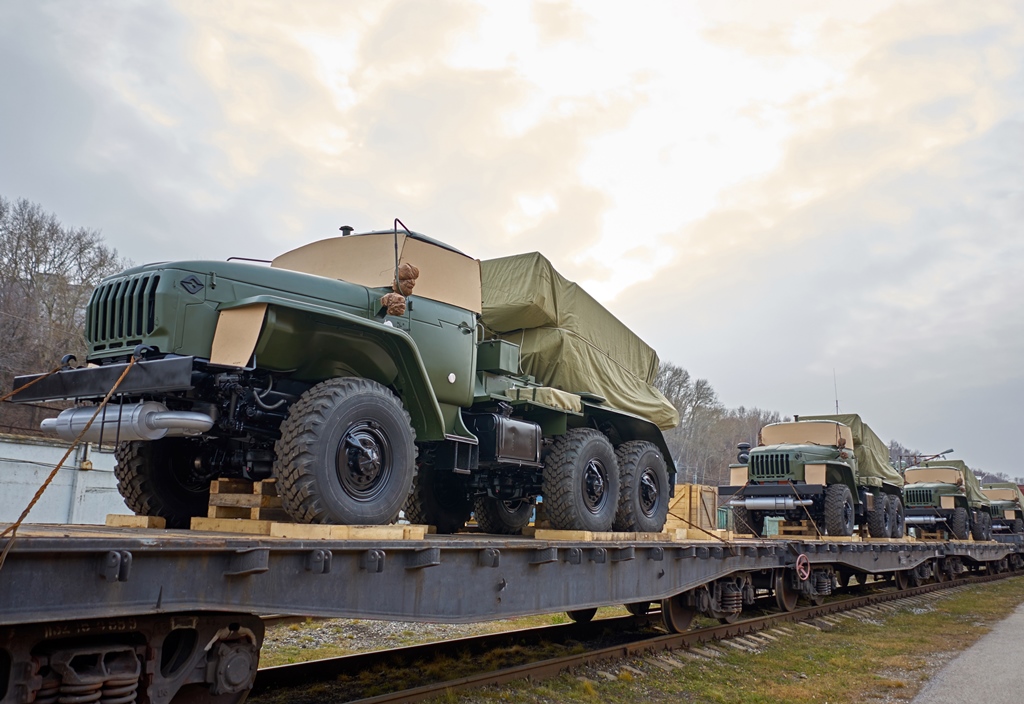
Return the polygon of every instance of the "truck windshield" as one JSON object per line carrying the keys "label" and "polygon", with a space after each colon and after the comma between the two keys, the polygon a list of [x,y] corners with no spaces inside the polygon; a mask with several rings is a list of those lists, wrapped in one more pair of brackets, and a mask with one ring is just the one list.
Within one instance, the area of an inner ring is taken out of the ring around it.
{"label": "truck windshield", "polygon": [[845,447],[853,449],[853,440],[850,428],[842,424],[831,421],[799,421],[794,422],[770,424],[764,427],[761,432],[761,443],[765,445],[788,444],[811,444],[829,446],[839,446],[839,438],[845,438]]}
{"label": "truck windshield", "polygon": [[1017,501],[1017,495],[1015,491],[1011,489],[1004,489],[984,489],[982,490],[985,496],[992,500],[1003,501]]}
{"label": "truck windshield", "polygon": [[905,480],[908,484],[912,483],[931,482],[954,484],[962,484],[963,480],[959,471],[953,468],[923,468],[913,469],[906,470],[905,476]]}

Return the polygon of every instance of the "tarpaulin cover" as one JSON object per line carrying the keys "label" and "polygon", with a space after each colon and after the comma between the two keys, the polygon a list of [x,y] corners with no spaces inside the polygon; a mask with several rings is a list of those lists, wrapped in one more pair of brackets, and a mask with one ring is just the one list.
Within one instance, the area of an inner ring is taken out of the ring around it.
{"label": "tarpaulin cover", "polygon": [[578,285],[562,277],[539,252],[481,261],[483,311],[481,319],[488,332],[521,346],[522,371],[535,377],[539,383],[574,393],[588,392],[605,398],[610,406],[648,419],[663,429],[675,427],[679,421],[677,409],[652,385],[660,368],[657,353]]}
{"label": "tarpaulin cover", "polygon": [[982,493],[980,483],[973,471],[961,460],[938,459],[924,462],[920,465],[926,467],[949,467],[959,470],[964,478],[966,495],[969,502],[980,502],[984,504],[989,504],[990,500]]}
{"label": "tarpaulin cover", "polygon": [[829,420],[841,423],[851,428],[854,441],[854,454],[857,461],[859,476],[864,477],[873,477],[897,486],[904,486],[904,479],[897,469],[890,464],[888,447],[857,414],[836,414],[834,415],[800,415],[799,420]]}

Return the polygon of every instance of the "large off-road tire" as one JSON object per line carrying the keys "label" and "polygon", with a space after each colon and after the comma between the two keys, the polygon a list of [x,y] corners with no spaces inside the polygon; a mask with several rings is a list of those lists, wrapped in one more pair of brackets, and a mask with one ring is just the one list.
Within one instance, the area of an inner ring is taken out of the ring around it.
{"label": "large off-road tire", "polygon": [[874,506],[874,510],[867,512],[867,518],[869,533],[872,538],[888,538],[892,537],[892,530],[891,515],[889,511],[889,505],[890,497],[883,493],[875,496]]}
{"label": "large off-road tire", "polygon": [[437,471],[428,464],[420,463],[408,498],[404,507],[405,516],[412,524],[422,524],[434,526],[439,534],[452,534],[463,528],[470,517],[472,510],[472,504],[464,479],[450,471]]}
{"label": "large off-road tire", "polygon": [[903,538],[906,531],[905,512],[904,507],[900,498],[896,496],[889,496],[889,506],[891,530],[891,538]]}
{"label": "large off-road tire", "polygon": [[757,537],[763,537],[765,517],[763,513],[749,511],[745,506],[739,505],[732,505],[734,531],[738,533],[750,533]]}
{"label": "large off-road tire", "polygon": [[127,506],[138,515],[164,517],[167,528],[189,528],[192,517],[208,515],[209,481],[192,480],[191,476],[196,453],[194,444],[186,438],[165,438],[159,440],[120,443],[115,452],[116,464],[114,471],[119,490]]}
{"label": "large off-road tire", "polygon": [[979,511],[977,513],[977,519],[972,522],[970,532],[973,539],[977,541],[987,540],[986,531],[986,519],[991,520],[989,514]]}
{"label": "large off-road tire", "polygon": [[619,474],[614,450],[609,440],[598,431],[587,428],[577,428],[570,431],[556,440],[545,460],[542,489],[546,515],[555,529],[605,532],[611,529],[618,505],[619,489]]}
{"label": "large off-road tire", "polygon": [[512,535],[520,535],[522,531],[530,522],[534,509],[534,505],[531,501],[525,500],[504,501],[486,496],[478,496],[474,502],[474,513],[478,527],[485,533]]}
{"label": "large off-road tire", "polygon": [[1014,519],[1009,526],[1009,532],[1017,534],[1024,533],[1024,520],[1020,519]]}
{"label": "large off-road tire", "polygon": [[358,524],[378,525],[393,522],[409,496],[415,472],[416,449],[414,432],[408,414],[397,397],[382,385],[368,379],[346,377],[327,380],[307,390],[291,408],[280,429],[281,437],[275,445],[274,475],[278,478],[278,490],[285,510],[296,520],[303,523]]}
{"label": "large off-road tire", "polygon": [[825,526],[827,534],[833,536],[851,536],[853,533],[855,516],[852,495],[849,488],[844,484],[834,484],[828,486],[825,491],[824,512]]}
{"label": "large off-road tire", "polygon": [[963,507],[958,507],[954,509],[952,516],[948,520],[949,531],[954,539],[966,540],[968,536],[969,526],[967,509]]}
{"label": "large off-road tire", "polygon": [[615,453],[618,465],[620,484],[618,506],[613,526],[615,531],[640,532],[661,532],[665,524],[668,511],[670,486],[665,461],[661,453],[654,444],[644,441],[630,441],[619,446]]}

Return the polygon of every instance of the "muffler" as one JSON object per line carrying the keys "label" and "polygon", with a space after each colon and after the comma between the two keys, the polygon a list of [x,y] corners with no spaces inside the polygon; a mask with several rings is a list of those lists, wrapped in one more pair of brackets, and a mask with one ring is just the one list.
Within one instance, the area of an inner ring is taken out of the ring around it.
{"label": "muffler", "polygon": [[813,504],[813,499],[798,499],[794,497],[748,497],[744,499],[735,499],[728,504],[733,505],[743,505],[747,510],[766,511],[781,511],[792,510],[798,507],[809,506]]}
{"label": "muffler", "polygon": [[[172,411],[162,404],[153,400],[139,403],[106,406],[83,437],[82,442],[98,443],[101,439],[112,443],[116,440],[124,441],[150,441],[168,437],[198,435],[210,430],[215,420],[205,413],[190,411]],[[39,428],[45,432],[55,433],[62,439],[70,442],[74,441],[96,411],[95,407],[79,407],[65,410],[55,418],[43,420]]]}

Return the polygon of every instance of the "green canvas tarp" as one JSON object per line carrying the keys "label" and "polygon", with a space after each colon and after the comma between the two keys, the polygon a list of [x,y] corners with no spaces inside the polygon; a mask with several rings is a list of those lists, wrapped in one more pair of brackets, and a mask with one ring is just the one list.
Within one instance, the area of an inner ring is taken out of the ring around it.
{"label": "green canvas tarp", "polygon": [[965,492],[969,502],[979,502],[987,505],[991,501],[982,493],[980,483],[973,471],[968,467],[964,461],[954,459],[952,460],[930,460],[922,463],[921,466],[928,467],[947,467],[959,470],[964,478],[965,488]]}
{"label": "green canvas tarp", "polygon": [[833,415],[800,415],[799,420],[828,420],[838,422],[851,428],[854,441],[854,454],[857,461],[858,472],[861,477],[872,477],[894,485],[902,487],[905,482],[898,470],[890,464],[888,447],[861,418],[858,414],[837,414]]}
{"label": "green canvas tarp", "polygon": [[646,418],[663,429],[675,427],[679,421],[677,409],[653,386],[660,364],[657,353],[578,285],[562,277],[546,258],[537,252],[481,261],[483,311],[481,319],[488,333],[521,346],[522,372],[532,375],[542,384],[574,393],[588,392],[605,398],[610,406]]}
{"label": "green canvas tarp", "polygon": [[1017,484],[1010,482],[995,482],[993,483],[986,483],[982,485],[982,489],[1006,489],[1011,491],[1015,494],[1017,503],[1020,507],[1024,508],[1024,495]]}

